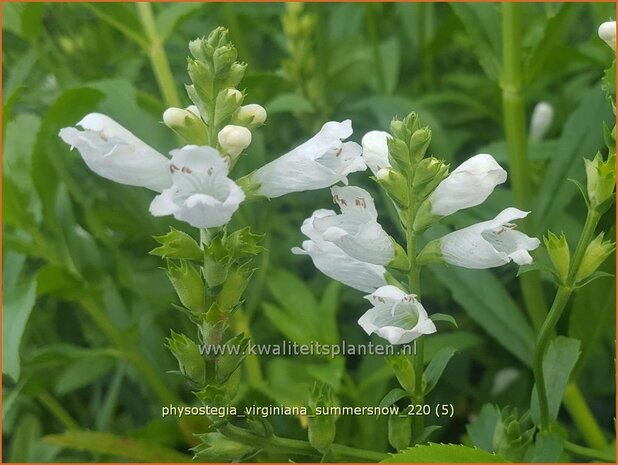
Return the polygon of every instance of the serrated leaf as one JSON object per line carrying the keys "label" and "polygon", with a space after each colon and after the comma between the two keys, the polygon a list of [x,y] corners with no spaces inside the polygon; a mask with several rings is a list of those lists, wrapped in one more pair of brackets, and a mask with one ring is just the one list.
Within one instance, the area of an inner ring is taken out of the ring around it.
{"label": "serrated leaf", "polygon": [[425,370],[424,375],[426,382],[425,394],[430,393],[435,387],[448,363],[455,353],[455,350],[449,347],[446,347],[442,349],[434,356]]}
{"label": "serrated leaf", "polygon": [[[547,397],[550,422],[557,418],[561,403],[572,371],[580,354],[580,341],[575,339],[559,336],[551,342],[544,357],[543,362],[544,379],[547,392]],[[535,424],[540,424],[540,416],[538,395],[535,387],[533,390],[531,400],[531,417]]]}
{"label": "serrated leaf", "polygon": [[138,462],[179,462],[183,463],[192,462],[191,457],[151,442],[144,440],[118,436],[108,433],[84,431],[70,431],[63,434],[45,436],[44,441],[55,444],[67,449],[71,449],[106,455],[110,457],[115,457],[127,459]]}
{"label": "serrated leaf", "polygon": [[381,461],[381,463],[440,463],[444,462],[457,463],[505,463],[508,461],[497,454],[493,454],[480,449],[457,444],[440,444],[430,443],[427,445],[422,445],[413,447],[400,452],[389,457]]}
{"label": "serrated leaf", "polygon": [[388,407],[400,400],[410,395],[407,392],[400,388],[394,388],[385,395],[379,404],[379,408]]}
{"label": "serrated leaf", "polygon": [[178,259],[199,260],[203,260],[203,253],[199,245],[191,236],[184,232],[171,228],[169,232],[165,235],[152,237],[162,245],[149,252],[152,255],[156,255],[163,258]]}

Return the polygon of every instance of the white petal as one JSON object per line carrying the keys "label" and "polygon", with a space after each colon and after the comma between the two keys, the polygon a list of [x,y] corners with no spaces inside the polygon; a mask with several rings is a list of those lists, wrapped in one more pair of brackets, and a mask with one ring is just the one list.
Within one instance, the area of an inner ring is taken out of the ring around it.
{"label": "white petal", "polygon": [[372,196],[365,190],[359,187],[353,186],[340,187],[336,186],[331,188],[333,200],[340,208],[343,214],[355,216],[367,220],[377,220],[377,211]]}
{"label": "white petal", "polygon": [[174,203],[173,189],[170,188],[165,190],[160,194],[155,197],[151,203],[149,209],[150,213],[154,216],[164,216],[174,214],[180,207]]}
{"label": "white petal", "polygon": [[531,141],[538,141],[542,140],[553,121],[554,111],[552,105],[547,102],[541,101],[535,107],[532,114],[530,122],[529,137]]}
{"label": "white petal", "polygon": [[259,193],[272,198],[281,196],[287,193],[319,189],[331,186],[339,182],[348,182],[346,177],[349,173],[366,169],[362,160],[360,146],[352,142],[342,143],[341,139],[348,137],[352,134],[351,122],[347,120],[341,123],[335,122],[327,122],[318,133],[308,141],[282,156],[262,167],[252,174],[252,178],[255,183],[260,184]]}
{"label": "white petal", "polygon": [[615,52],[616,48],[616,21],[609,21],[601,24],[598,30],[598,34],[601,39],[606,42],[608,46],[610,46]]}
{"label": "white petal", "polygon": [[433,215],[440,216],[449,215],[459,210],[478,205],[485,201],[497,185],[506,182],[507,174],[490,154],[479,154],[467,160],[457,168],[444,180],[438,186],[430,197]]}
{"label": "white petal", "polygon": [[170,152],[172,156],[173,172],[182,172],[182,167],[187,167],[192,171],[201,172],[206,174],[210,172],[209,176],[217,177],[218,176],[227,176],[229,168],[224,159],[218,151],[212,147],[206,146],[187,145],[179,149],[175,149]]}
{"label": "white petal", "polygon": [[83,118],[77,125],[82,127],[83,131],[71,127],[62,129],[59,134],[63,141],[70,145],[77,148],[88,167],[101,176],[119,183],[135,186],[145,187],[155,191],[160,192],[171,185],[171,177],[169,169],[169,160],[164,156],[146,144],[112,119],[102,114],[92,113]]}
{"label": "white petal", "polygon": [[389,133],[382,131],[371,131],[364,135],[361,142],[363,153],[363,159],[375,176],[380,169],[391,167],[388,157],[388,149],[387,140],[392,137]]}

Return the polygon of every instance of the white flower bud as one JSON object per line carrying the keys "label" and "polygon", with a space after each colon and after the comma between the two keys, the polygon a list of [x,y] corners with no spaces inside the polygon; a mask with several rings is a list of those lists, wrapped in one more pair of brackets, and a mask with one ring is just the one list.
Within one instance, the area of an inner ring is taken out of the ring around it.
{"label": "white flower bud", "polygon": [[266,121],[267,117],[267,113],[265,109],[261,105],[257,104],[249,104],[241,107],[238,114],[238,119],[242,121],[247,120],[252,124],[262,124]]}
{"label": "white flower bud", "polygon": [[188,116],[192,116],[192,113],[184,109],[172,107],[166,110],[163,114],[163,120],[166,126],[173,129],[183,127],[185,126],[185,118]]}
{"label": "white flower bud", "polygon": [[553,120],[554,112],[552,105],[547,102],[542,101],[537,104],[534,109],[531,117],[529,135],[530,141],[538,141],[542,140],[548,130],[551,126]]}
{"label": "white flower bud", "polygon": [[218,134],[218,141],[224,152],[231,156],[230,157],[235,158],[246,148],[250,145],[252,138],[251,132],[245,127],[233,125],[226,125]]}
{"label": "white flower bud", "polygon": [[195,115],[199,117],[201,117],[201,114],[198,107],[195,105],[191,105],[186,108],[186,109]]}
{"label": "white flower bud", "polygon": [[615,51],[616,49],[616,21],[608,21],[610,22],[605,22],[601,24],[598,30],[598,34],[601,39],[610,47]]}

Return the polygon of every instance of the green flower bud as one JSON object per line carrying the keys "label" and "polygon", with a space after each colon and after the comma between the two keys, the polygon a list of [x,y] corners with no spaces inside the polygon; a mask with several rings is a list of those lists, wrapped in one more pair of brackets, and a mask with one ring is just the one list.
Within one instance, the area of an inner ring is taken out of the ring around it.
{"label": "green flower bud", "polygon": [[212,432],[198,435],[201,444],[192,449],[196,456],[200,458],[204,458],[209,461],[222,462],[241,462],[244,457],[249,457],[255,453],[255,448],[252,446],[236,442],[230,439],[218,432]]}
{"label": "green flower bud", "polygon": [[570,250],[564,233],[563,232],[559,238],[549,230],[547,237],[543,238],[548,254],[562,283],[566,282],[569,270],[570,258]]}
{"label": "green flower bud", "polygon": [[196,109],[197,114],[188,109],[172,108],[166,110],[163,114],[163,120],[166,125],[189,143],[196,145],[208,145],[209,140],[207,127],[199,116],[199,110]]}
{"label": "green flower bud", "polygon": [[406,414],[407,415],[391,415],[388,419],[388,440],[392,447],[399,451],[408,448],[410,444],[412,433],[411,419],[412,417]]}
{"label": "green flower bud", "polygon": [[395,354],[387,357],[387,361],[393,370],[402,388],[407,392],[414,395],[415,387],[415,381],[416,377],[413,365],[409,357],[402,354]]}
{"label": "green flower bud", "polygon": [[216,79],[224,79],[230,71],[232,65],[236,60],[238,55],[236,49],[231,43],[227,45],[216,48],[213,54],[214,74]]}
{"label": "green flower bud", "polygon": [[247,65],[246,63],[240,63],[236,62],[231,65],[229,72],[227,76],[222,83],[222,87],[227,88],[236,88],[243,78]]}
{"label": "green flower bud", "polygon": [[422,231],[435,222],[439,220],[443,216],[435,215],[432,212],[433,208],[432,207],[431,198],[426,198],[422,203],[418,209],[413,226],[414,231]]}
{"label": "green flower bud", "polygon": [[316,382],[309,396],[308,407],[308,411],[311,415],[308,419],[308,435],[310,444],[319,451],[324,453],[330,446],[334,440],[336,432],[335,418],[331,415],[320,413],[320,409],[326,409],[334,406],[334,397],[332,389],[328,384],[321,382]]}
{"label": "green flower bud", "polygon": [[412,162],[417,162],[423,158],[430,144],[431,140],[431,131],[428,127],[417,130],[413,133],[410,140],[410,155]]}
{"label": "green flower bud", "polygon": [[410,164],[409,150],[406,144],[403,140],[393,138],[387,140],[387,144],[389,152],[389,159],[392,165],[399,167],[404,171],[405,171],[409,168]]}
{"label": "green flower bud", "polygon": [[421,251],[417,257],[417,265],[423,265],[437,263],[443,263],[444,261],[442,254],[441,247],[441,239],[436,239],[429,242]]}
{"label": "green flower bud", "polygon": [[429,195],[438,185],[438,184],[448,176],[449,165],[445,164],[440,160],[432,156],[421,160],[416,166],[415,174],[413,182],[413,189],[418,193],[419,197],[423,198]]}
{"label": "green flower bud", "polygon": [[[249,338],[245,336],[241,332],[241,334],[234,336],[224,344],[231,349],[226,349],[223,354],[218,355],[216,364],[215,377],[217,384],[221,384],[227,381],[230,377],[237,369],[246,356],[245,352],[249,342]],[[232,350],[231,346],[238,346]]]}
{"label": "green flower bud", "polygon": [[214,49],[226,46],[229,42],[229,33],[227,29],[223,27],[218,27],[212,31],[209,35],[206,41],[209,46],[214,50]]}
{"label": "green flower bud", "polygon": [[203,384],[205,380],[205,362],[204,358],[201,354],[198,345],[183,334],[179,334],[172,331],[170,338],[167,338],[167,346],[179,363],[179,368],[182,374],[195,384],[199,386]]}
{"label": "green flower bud", "polygon": [[585,255],[577,271],[575,279],[578,282],[585,279],[595,272],[598,268],[615,249],[615,243],[610,241],[603,241],[604,233],[600,233],[593,241],[591,241],[586,250]]}
{"label": "green flower bud", "polygon": [[239,303],[252,275],[254,270],[248,266],[230,268],[227,278],[223,284],[217,298],[217,302],[220,308],[226,311],[232,311]]}
{"label": "green flower bud", "polygon": [[[518,462],[524,461],[528,449],[532,444],[534,429],[529,423],[527,419],[519,418],[516,409],[505,408],[501,413],[501,417],[496,426],[493,439],[493,448],[495,452],[511,461]],[[523,428],[529,426],[528,430]]]}
{"label": "green flower bud", "polygon": [[237,111],[242,103],[244,96],[241,92],[234,88],[228,88],[219,92],[216,99],[216,108],[215,127],[219,128],[223,124]]}
{"label": "green flower bud", "polygon": [[189,50],[192,56],[197,60],[206,63],[210,61],[214,52],[214,48],[208,43],[207,39],[203,38],[199,38],[189,42]]}
{"label": "green flower bud", "polygon": [[[187,92],[193,103],[199,107],[201,103],[210,101],[214,98],[212,85],[214,77],[213,72],[208,64],[202,61],[189,59],[188,62],[188,73],[193,84],[187,87]],[[204,113],[200,107],[200,111],[203,115],[208,113]]]}
{"label": "green flower bud", "polygon": [[410,269],[410,263],[406,253],[402,246],[400,245],[391,237],[391,242],[392,242],[395,253],[394,257],[388,265],[388,267],[395,268],[400,270],[407,271]]}
{"label": "green flower bud", "polygon": [[205,310],[205,290],[204,283],[199,273],[193,265],[183,259],[178,267],[172,263],[168,264],[167,274],[183,306],[190,310],[195,314],[202,314]]}
{"label": "green flower bud", "polygon": [[600,153],[598,153],[593,160],[585,160],[585,165],[587,177],[587,187],[588,199],[592,208],[596,208],[603,212],[607,210],[611,204],[616,181],[616,177],[615,166],[616,162],[615,155],[610,156],[607,161],[604,162]]}
{"label": "green flower bud", "polygon": [[376,177],[379,184],[386,190],[389,195],[400,207],[407,208],[409,205],[409,201],[407,181],[401,173],[389,168],[382,168],[377,172]]}

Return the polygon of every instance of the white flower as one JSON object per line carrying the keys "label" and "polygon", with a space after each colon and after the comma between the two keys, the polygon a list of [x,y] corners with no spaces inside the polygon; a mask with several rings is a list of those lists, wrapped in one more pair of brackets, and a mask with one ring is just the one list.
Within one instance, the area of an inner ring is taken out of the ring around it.
{"label": "white flower", "polygon": [[362,148],[354,142],[341,142],[352,134],[351,120],[346,120],[342,122],[327,122],[315,136],[286,154],[262,167],[250,175],[253,182],[260,185],[256,193],[272,198],[295,192],[320,189],[331,186],[341,181],[347,184],[347,174],[367,169],[361,157]]}
{"label": "white flower", "polygon": [[370,292],[386,284],[385,275],[385,267],[360,261],[350,256],[333,243],[325,241],[315,229],[314,220],[330,216],[335,216],[335,211],[322,209],[314,212],[312,216],[304,221],[301,230],[309,239],[303,242],[302,248],[294,247],[291,252],[300,255],[309,255],[317,269],[329,277],[358,290]]}
{"label": "white flower", "polygon": [[550,127],[553,121],[554,111],[552,105],[547,102],[541,101],[535,107],[531,117],[529,135],[530,140],[534,141],[538,141],[542,140],[547,131]]}
{"label": "white flower", "polygon": [[320,234],[323,240],[334,243],[344,252],[357,260],[380,265],[387,265],[393,260],[395,253],[393,242],[377,221],[377,212],[372,198],[368,192],[356,186],[332,187],[333,200],[339,205],[342,213],[338,215],[332,214],[318,218],[314,218],[313,225],[316,232]]}
{"label": "white flower", "polygon": [[373,304],[373,308],[368,311],[357,321],[369,336],[374,333],[387,340],[392,344],[404,344],[410,342],[424,334],[431,334],[437,331],[435,325],[428,316],[425,309],[413,294],[407,294],[397,287],[390,285],[381,287],[371,294],[365,297]]}
{"label": "white flower", "polygon": [[442,216],[449,215],[459,210],[479,205],[487,199],[497,185],[506,182],[507,174],[490,154],[479,154],[470,158],[457,167],[448,177],[441,182],[430,196],[431,210],[431,215]]}
{"label": "white flower", "polygon": [[92,113],[85,116],[76,126],[81,127],[81,131],[74,127],[62,128],[59,134],[63,141],[70,145],[77,148],[88,167],[100,176],[122,184],[144,187],[155,191],[160,192],[171,184],[171,177],[169,169],[170,160],[142,141],[108,116],[96,113]]}
{"label": "white flower", "polygon": [[242,121],[243,120],[248,120],[252,124],[262,124],[266,121],[267,117],[267,113],[265,109],[261,105],[257,104],[248,104],[240,107],[238,114],[238,119]]}
{"label": "white flower", "polygon": [[173,215],[176,219],[187,222],[197,228],[207,228],[221,226],[227,223],[245,197],[244,192],[236,183],[227,177],[228,167],[219,153],[214,148],[189,145],[182,148],[171,151],[172,158],[170,168],[173,183],[152,201],[150,211],[154,216]]}
{"label": "white flower", "polygon": [[515,226],[511,221],[526,217],[529,213],[511,207],[505,209],[492,220],[478,223],[446,235],[440,239],[440,250],[444,261],[453,265],[474,269],[480,269],[496,267],[513,261],[519,265],[532,264],[532,258],[528,252],[537,248],[540,244],[539,240],[514,230]]}
{"label": "white flower", "polygon": [[605,22],[601,24],[598,30],[598,34],[601,39],[606,42],[608,46],[610,46],[615,52],[616,48],[616,21],[608,21],[610,22]]}
{"label": "white flower", "polygon": [[370,131],[364,135],[361,142],[363,153],[363,159],[374,175],[376,175],[380,169],[391,167],[388,156],[389,154],[387,140],[392,137],[389,133],[382,131]]}
{"label": "white flower", "polygon": [[252,138],[251,131],[245,127],[234,125],[227,125],[221,129],[218,134],[218,141],[223,151],[233,159],[239,156],[242,151],[250,145]]}

